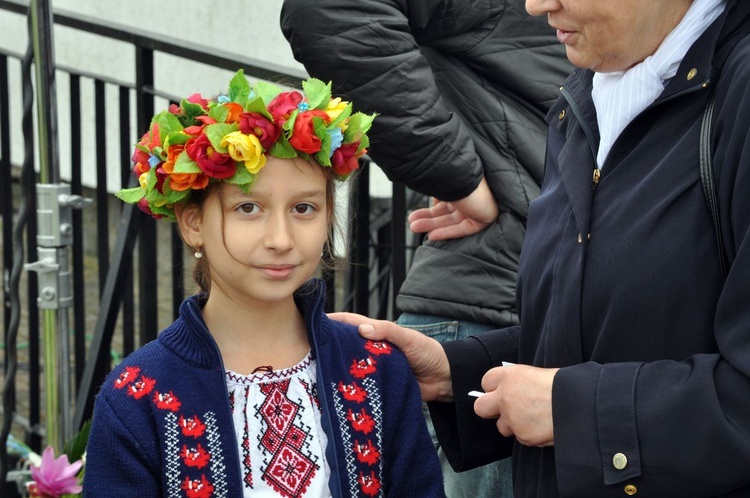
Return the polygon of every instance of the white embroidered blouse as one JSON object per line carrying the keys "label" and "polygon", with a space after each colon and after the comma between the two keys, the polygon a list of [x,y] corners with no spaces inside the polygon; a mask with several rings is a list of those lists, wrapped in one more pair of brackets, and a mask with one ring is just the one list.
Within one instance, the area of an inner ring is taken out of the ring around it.
{"label": "white embroidered blouse", "polygon": [[317,397],[315,362],[309,353],[300,363],[287,369],[242,375],[227,370],[226,375],[230,402],[241,463],[244,491],[244,497],[331,497],[328,483],[330,472],[325,456],[327,438],[321,427],[321,412]]}

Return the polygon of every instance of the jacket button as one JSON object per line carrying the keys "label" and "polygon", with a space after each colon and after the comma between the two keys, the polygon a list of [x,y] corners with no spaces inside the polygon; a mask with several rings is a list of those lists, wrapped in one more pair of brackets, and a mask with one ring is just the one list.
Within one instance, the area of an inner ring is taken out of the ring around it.
{"label": "jacket button", "polygon": [[558,117],[559,117],[559,120],[563,120],[566,114],[566,110],[564,109],[562,110],[561,110]]}
{"label": "jacket button", "polygon": [[613,457],[613,466],[618,470],[624,470],[627,465],[627,457],[622,453],[616,453]]}
{"label": "jacket button", "polygon": [[696,76],[698,71],[697,70],[696,68],[691,68],[693,69],[690,69],[687,75],[687,80],[691,80]]}
{"label": "jacket button", "polygon": [[582,243],[582,235],[583,234],[579,233],[577,239],[577,241],[579,244]]}
{"label": "jacket button", "polygon": [[632,496],[636,494],[638,490],[637,491],[637,487],[631,484],[624,486],[624,491],[628,496]]}

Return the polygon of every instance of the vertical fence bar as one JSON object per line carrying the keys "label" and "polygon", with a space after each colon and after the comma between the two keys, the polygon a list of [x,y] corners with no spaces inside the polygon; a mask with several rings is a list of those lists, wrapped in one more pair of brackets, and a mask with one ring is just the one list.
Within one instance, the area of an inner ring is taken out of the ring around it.
{"label": "vertical fence bar", "polygon": [[[399,290],[405,279],[406,273],[406,213],[407,209],[406,196],[406,187],[402,184],[392,184],[392,191],[391,214],[391,266],[390,270],[391,280],[391,299],[390,303],[391,313],[395,315],[397,311],[396,302],[396,298]],[[393,316],[391,318],[397,318]]]}
{"label": "vertical fence bar", "polygon": [[352,249],[353,279],[353,291],[354,295],[353,312],[368,315],[369,309],[369,270],[368,266],[370,238],[369,234],[370,208],[369,179],[369,160],[361,160],[359,172],[356,179],[356,193],[354,197],[354,221],[351,228],[354,244]]}
{"label": "vertical fence bar", "polygon": [[97,233],[97,245],[99,280],[99,291],[102,292],[109,267],[109,219],[108,210],[109,196],[107,190],[107,145],[108,137],[106,131],[106,113],[105,86],[103,81],[97,79],[94,83],[95,114],[96,172],[96,205]]}
{"label": "vertical fence bar", "polygon": [[[2,279],[3,285],[3,315],[4,331],[9,331],[11,302],[9,290],[7,286],[10,271],[13,264],[12,246],[13,216],[12,181],[10,138],[9,81],[8,60],[7,56],[0,54],[0,215],[3,221],[2,237],[3,255]],[[6,370],[8,363],[8,353],[6,349],[4,363]]]}
{"label": "vertical fence bar", "polygon": [[[86,311],[85,288],[83,226],[83,212],[76,208],[72,213],[73,237],[72,252],[73,280],[72,278],[74,317],[74,376],[76,389],[80,384],[82,377],[86,358],[85,339],[86,332],[85,321]],[[76,75],[70,75],[69,82],[70,128],[71,172],[71,194],[83,196],[82,179],[82,149],[80,76]]]}
{"label": "vertical fence bar", "polygon": [[[124,86],[119,86],[119,135],[121,183],[122,188],[128,187],[133,180],[131,165],[131,155],[133,139],[130,122],[130,90]],[[127,275],[123,284],[125,290],[123,295],[122,310],[123,326],[122,330],[123,340],[123,355],[127,355],[135,350],[134,338],[135,334],[135,315],[132,272]],[[132,252],[122,257],[127,260],[127,265],[132,268]],[[121,215],[123,206],[119,208]]]}
{"label": "vertical fence bar", "polygon": [[[139,239],[139,281],[140,343],[144,344],[155,339],[158,332],[157,286],[153,285],[153,279],[157,274],[157,241],[155,220],[139,212],[134,214],[143,216]],[[138,47],[136,54],[137,122],[138,129],[144,131],[148,129],[150,119],[154,112],[154,102],[152,93],[154,82],[154,57],[153,50],[145,47]]]}

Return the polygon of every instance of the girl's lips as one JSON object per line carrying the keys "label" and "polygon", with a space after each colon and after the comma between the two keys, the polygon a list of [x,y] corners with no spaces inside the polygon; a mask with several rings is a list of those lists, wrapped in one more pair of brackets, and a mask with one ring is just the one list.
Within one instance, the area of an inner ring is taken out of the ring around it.
{"label": "girl's lips", "polygon": [[274,265],[272,266],[267,266],[259,267],[259,270],[267,277],[271,279],[285,279],[289,277],[294,271],[296,267],[295,265]]}

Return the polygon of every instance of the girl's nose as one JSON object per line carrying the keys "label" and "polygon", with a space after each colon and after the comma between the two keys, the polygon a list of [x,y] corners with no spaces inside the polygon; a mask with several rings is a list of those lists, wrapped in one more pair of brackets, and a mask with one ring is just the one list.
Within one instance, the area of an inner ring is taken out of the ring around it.
{"label": "girl's nose", "polygon": [[278,252],[282,252],[290,250],[294,247],[294,242],[290,220],[284,215],[278,214],[270,217],[266,226],[266,231],[264,239],[265,247]]}

